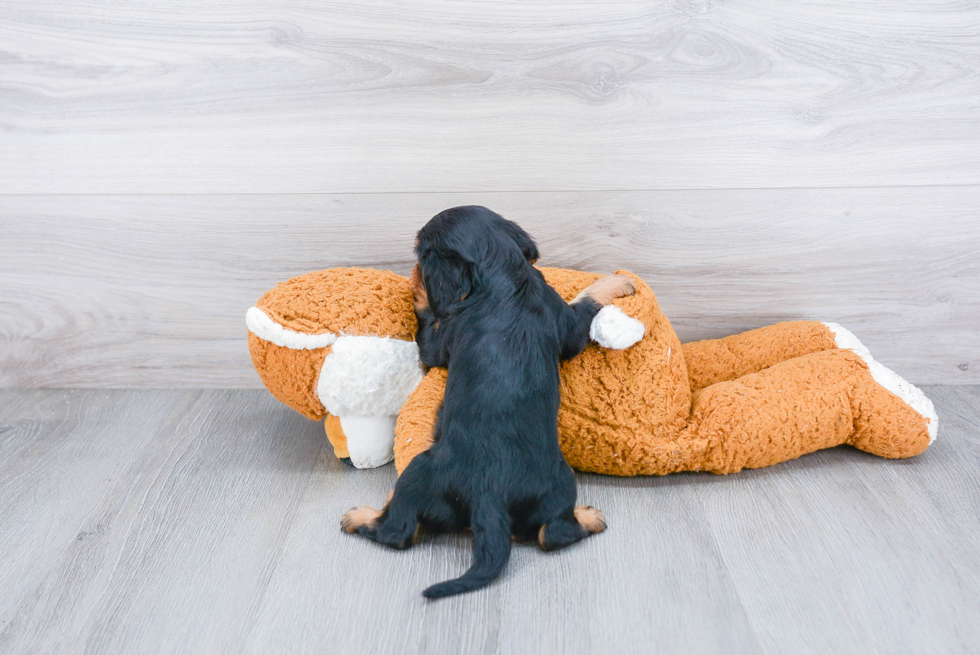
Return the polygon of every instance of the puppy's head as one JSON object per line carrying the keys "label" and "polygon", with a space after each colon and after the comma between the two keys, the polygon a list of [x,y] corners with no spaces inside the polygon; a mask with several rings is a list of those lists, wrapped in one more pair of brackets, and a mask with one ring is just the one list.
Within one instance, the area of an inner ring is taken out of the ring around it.
{"label": "puppy's head", "polygon": [[532,238],[518,225],[483,207],[477,206],[464,206],[446,210],[436,215],[419,231],[415,251],[420,265],[422,280],[430,307],[436,316],[450,315],[458,304],[495,279],[517,281],[538,257],[538,249]]}

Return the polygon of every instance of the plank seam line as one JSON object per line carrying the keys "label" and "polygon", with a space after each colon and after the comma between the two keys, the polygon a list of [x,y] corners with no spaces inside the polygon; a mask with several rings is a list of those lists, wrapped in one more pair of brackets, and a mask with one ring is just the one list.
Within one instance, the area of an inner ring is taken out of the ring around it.
{"label": "plank seam line", "polygon": [[844,186],[797,186],[775,187],[692,187],[670,188],[614,189],[565,189],[543,190],[463,190],[441,191],[336,191],[314,192],[222,192],[135,193],[131,192],[115,193],[12,193],[0,192],[1,197],[169,197],[222,196],[321,196],[364,195],[449,195],[472,194],[536,194],[559,193],[636,193],[705,191],[710,192],[735,191],[766,191],[789,190],[806,191],[860,189],[974,188],[980,188],[980,183],[965,184],[868,185]]}

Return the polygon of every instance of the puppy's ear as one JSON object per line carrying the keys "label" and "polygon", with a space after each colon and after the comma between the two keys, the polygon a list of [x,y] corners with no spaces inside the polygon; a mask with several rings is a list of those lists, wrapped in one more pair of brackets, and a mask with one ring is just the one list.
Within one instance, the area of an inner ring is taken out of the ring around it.
{"label": "puppy's ear", "polygon": [[474,266],[455,251],[447,251],[439,254],[430,250],[421,255],[420,260],[424,284],[430,307],[435,315],[439,316],[449,314],[455,304],[465,299],[472,292],[474,284]]}
{"label": "puppy's ear", "polygon": [[538,248],[530,235],[514,222],[504,219],[503,222],[503,229],[520,248],[525,260],[533,264],[539,257]]}

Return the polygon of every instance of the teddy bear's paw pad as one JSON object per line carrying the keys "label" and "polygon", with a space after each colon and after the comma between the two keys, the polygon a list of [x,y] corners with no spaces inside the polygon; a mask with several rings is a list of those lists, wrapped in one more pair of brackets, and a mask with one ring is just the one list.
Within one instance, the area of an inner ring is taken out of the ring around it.
{"label": "teddy bear's paw pad", "polygon": [[350,534],[354,533],[361,528],[373,529],[376,525],[378,520],[381,516],[383,512],[366,505],[360,507],[354,508],[349,511],[342,517],[341,524],[342,531]]}
{"label": "teddy bear's paw pad", "polygon": [[618,307],[614,305],[607,305],[600,310],[593,319],[590,329],[590,338],[603,347],[613,349],[625,349],[639,342],[645,334],[645,327],[642,322],[629,316]]}
{"label": "teddy bear's paw pad", "polygon": [[867,348],[853,333],[836,323],[823,323],[834,335],[835,342],[838,348],[852,351],[864,360],[867,365],[872,376],[879,385],[898,397],[919,414],[928,420],[928,429],[930,444],[935,440],[938,433],[938,416],[931,400],[917,387],[907,381],[895,372],[876,361]]}
{"label": "teddy bear's paw pad", "polygon": [[606,529],[607,525],[601,511],[591,506],[576,506],[574,510],[575,519],[583,529],[591,533],[601,533]]}
{"label": "teddy bear's paw pad", "polygon": [[874,360],[870,352],[864,344],[850,331],[839,324],[830,322],[823,322],[823,325],[833,333],[835,342],[838,349],[844,349],[852,351],[867,362]]}
{"label": "teddy bear's paw pad", "polygon": [[872,376],[878,384],[901,399],[915,411],[928,420],[929,443],[935,442],[938,431],[938,416],[932,402],[919,388],[905,380],[895,372],[876,361],[872,360],[867,363]]}

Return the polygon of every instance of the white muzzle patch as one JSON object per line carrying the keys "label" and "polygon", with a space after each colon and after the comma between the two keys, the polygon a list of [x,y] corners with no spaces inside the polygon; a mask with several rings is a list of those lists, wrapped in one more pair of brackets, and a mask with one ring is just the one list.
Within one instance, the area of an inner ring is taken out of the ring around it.
{"label": "white muzzle patch", "polygon": [[317,393],[326,411],[338,417],[353,416],[396,416],[412,391],[418,386],[423,376],[417,344],[413,341],[404,341],[390,338],[340,335],[336,340],[321,369],[317,385]]}

